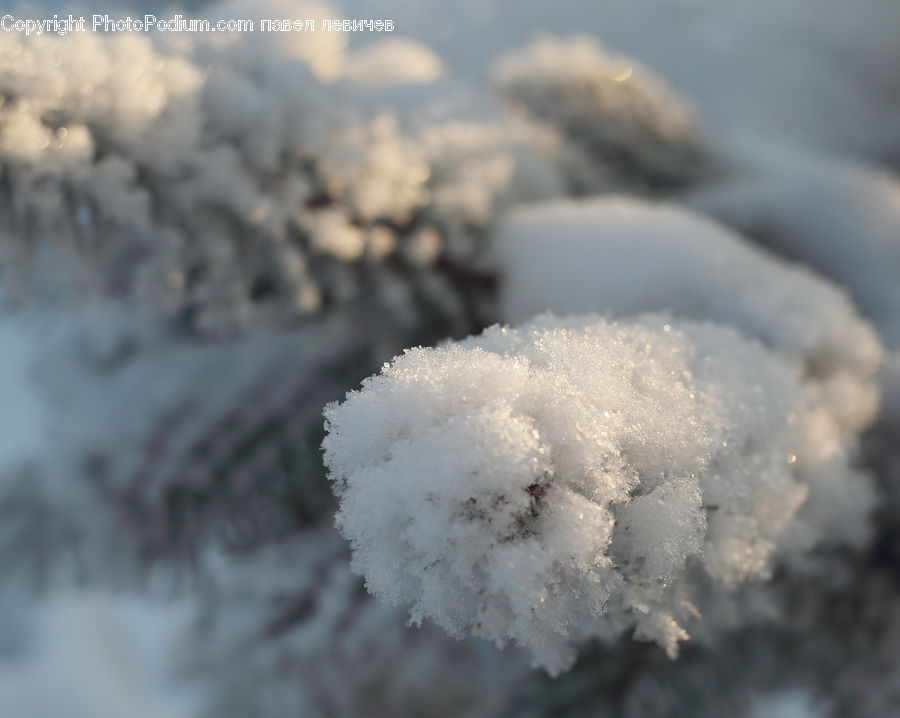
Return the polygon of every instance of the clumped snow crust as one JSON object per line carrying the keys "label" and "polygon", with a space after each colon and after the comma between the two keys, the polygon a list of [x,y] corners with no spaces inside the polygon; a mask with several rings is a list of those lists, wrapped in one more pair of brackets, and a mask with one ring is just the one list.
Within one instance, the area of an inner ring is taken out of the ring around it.
{"label": "clumped snow crust", "polygon": [[[11,34],[0,49],[0,308],[43,307],[43,328],[24,337],[52,456],[35,447],[0,480],[0,515],[13,515],[14,546],[90,546],[126,546],[106,538],[138,514],[148,554],[194,548],[224,496],[236,488],[242,509],[257,482],[293,486],[304,512],[328,492],[320,464],[321,408],[406,345],[470,333],[494,321],[496,276],[483,263],[497,222],[511,206],[566,195],[576,176],[606,176],[603,155],[585,160],[565,127],[508,114],[487,88],[455,87],[440,59],[412,40],[392,36],[359,48],[347,46],[338,35],[324,32],[309,36],[284,33],[270,43],[254,33],[197,34],[175,40],[165,35],[75,33],[69,36]],[[313,2],[295,6],[276,0],[252,7],[240,0],[215,8],[216,17],[335,17],[337,10]],[[637,95],[590,105],[606,125],[624,128],[647,96],[657,97],[654,80],[633,76],[628,85]],[[257,491],[264,526],[279,525],[285,502],[280,490],[275,498]],[[53,521],[35,521],[22,505],[51,501]],[[61,520],[69,527],[51,540],[35,540],[35,526],[54,526]],[[621,70],[619,59],[592,69],[596,83]],[[678,100],[663,93],[653,107],[657,120]],[[616,137],[623,157],[641,134]],[[67,507],[87,504],[92,510],[69,512]]]}
{"label": "clumped snow crust", "polygon": [[430,617],[455,637],[473,633],[502,645],[511,640],[529,647],[536,663],[555,675],[572,665],[579,640],[633,631],[636,638],[656,641],[673,656],[710,593],[726,595],[744,582],[767,578],[778,560],[799,561],[806,550],[825,541],[856,541],[864,535],[871,494],[867,477],[852,468],[841,432],[832,426],[832,445],[819,440],[823,424],[837,423],[825,404],[803,384],[802,367],[727,326],[647,315],[616,323],[594,315],[566,318],[545,314],[516,328],[496,326],[462,342],[409,350],[326,411],[325,460],[341,504],[336,523],[352,545],[354,569],[365,576],[369,590],[388,603],[410,606],[413,623]]}

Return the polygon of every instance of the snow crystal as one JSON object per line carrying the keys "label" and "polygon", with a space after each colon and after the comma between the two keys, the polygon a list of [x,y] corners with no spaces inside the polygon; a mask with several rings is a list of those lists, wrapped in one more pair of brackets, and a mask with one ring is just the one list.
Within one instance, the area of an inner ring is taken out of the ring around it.
{"label": "snow crystal", "polygon": [[[341,502],[336,522],[353,547],[353,568],[365,576],[369,590],[388,603],[410,606],[412,622],[432,618],[453,636],[476,634],[502,645],[511,639],[531,649],[536,663],[556,674],[572,665],[579,640],[613,635],[630,626],[638,638],[656,641],[674,656],[692,618],[697,564],[723,593],[745,580],[767,578],[778,553],[799,555],[833,529],[829,516],[799,514],[816,478],[808,468],[822,463],[822,450],[810,436],[820,409],[804,389],[799,368],[728,326],[647,315],[617,324],[594,315],[562,319],[547,313],[517,328],[497,326],[461,342],[408,350],[341,403],[326,407],[325,461]],[[869,506],[866,480],[849,467],[847,454],[838,452],[828,465],[856,502],[857,515]],[[856,520],[853,509],[841,521]]]}

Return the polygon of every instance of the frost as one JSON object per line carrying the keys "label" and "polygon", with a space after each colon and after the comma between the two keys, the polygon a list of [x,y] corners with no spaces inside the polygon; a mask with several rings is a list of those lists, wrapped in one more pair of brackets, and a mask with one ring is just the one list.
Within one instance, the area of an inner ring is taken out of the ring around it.
{"label": "frost", "polygon": [[[231,43],[230,39],[223,40],[223,44],[230,45],[230,50],[248,59],[266,63],[269,58],[298,59],[308,65],[317,78],[326,82],[335,80],[342,74],[345,40],[340,33],[322,32],[256,32],[243,34],[238,43]],[[298,3],[291,0],[227,0],[210,6],[210,17],[226,19],[251,19],[256,21],[257,28],[261,19],[312,19],[318,27],[323,19],[338,19],[342,15],[333,4],[314,0],[304,0]]]}
{"label": "frost", "polygon": [[522,49],[514,51],[497,61],[494,72],[495,80],[504,96],[539,120],[556,127],[582,152],[592,157],[620,182],[632,183],[643,189],[672,189],[701,176],[707,171],[701,133],[688,106],[656,77],[634,60],[607,52],[586,36],[562,39],[542,37]]}
{"label": "frost", "polygon": [[878,327],[888,347],[900,346],[900,233],[900,182],[894,174],[857,162],[778,148],[753,145],[739,153],[735,175],[713,186],[700,189],[688,201],[767,246],[774,252],[805,262],[824,275],[846,287],[859,307]]}
{"label": "frost", "polygon": [[[404,627],[402,612],[368,599],[349,567],[346,542],[327,521],[289,540],[271,543],[262,550],[238,557],[220,557],[205,562],[215,577],[215,590],[199,610],[200,615],[187,657],[193,668],[213,677],[215,684],[205,716],[238,715],[278,716],[286,710],[296,716],[355,715],[456,715],[475,701],[502,702],[502,691],[512,689],[512,679],[530,674],[524,656],[503,654],[475,642],[466,645],[453,640],[434,626],[417,632]],[[489,696],[503,686],[496,698]],[[348,687],[347,676],[354,678]]]}
{"label": "frost", "polygon": [[409,38],[391,38],[367,46],[353,53],[348,57],[343,75],[350,83],[363,88],[368,88],[432,82],[442,74],[442,64],[439,58],[425,46]]}
{"label": "frost", "polygon": [[[679,321],[653,314],[615,324],[595,316],[565,319],[544,315],[517,328],[495,326],[480,336],[434,348],[409,349],[341,403],[326,408],[325,460],[341,503],[337,523],[353,547],[355,569],[365,576],[370,591],[389,603],[411,606],[411,620],[433,619],[453,636],[472,633],[502,644],[512,639],[531,649],[536,662],[555,674],[571,666],[578,641],[634,628],[636,637],[656,641],[674,656],[702,592],[696,566],[723,593],[745,580],[767,578],[778,553],[795,557],[849,518],[799,512],[807,496],[819,491],[813,470],[824,458],[810,433],[820,410],[804,389],[798,368],[727,326]],[[830,464],[836,483],[857,494],[846,502],[861,515],[869,507],[865,481],[839,453]]]}
{"label": "frost", "polygon": [[[70,589],[39,601],[27,600],[27,606],[11,604],[10,598],[3,597],[4,614],[0,626],[2,638],[7,639],[11,628],[19,635],[21,655],[10,655],[8,640],[0,652],[0,711],[3,715],[36,718],[55,718],[64,715],[74,718],[104,718],[125,714],[140,718],[187,718],[195,714],[200,701],[178,681],[174,670],[187,617],[187,603],[167,596],[123,595],[107,591],[75,591]],[[53,690],[47,690],[48,682],[52,682]]]}
{"label": "frost", "polygon": [[[364,294],[369,298],[398,279],[433,305],[452,311],[453,283],[468,273],[498,212],[513,202],[564,194],[553,143],[541,132],[503,115],[497,106],[476,116],[455,99],[435,118],[424,112],[436,90],[407,111],[359,100],[356,85],[383,82],[408,84],[440,73],[440,62],[415,43],[394,38],[347,54],[340,33],[274,33],[267,44],[259,33],[196,35],[177,43],[145,35],[79,33],[70,37],[12,35],[0,51],[0,153],[5,179],[0,195],[2,281],[9,300],[81,300],[85,297],[128,298],[202,336],[229,336],[259,325],[280,327],[319,311],[343,306]],[[234,2],[215,10],[224,17],[254,17],[265,10]],[[269,17],[294,14],[299,8],[272,2]],[[435,266],[444,252],[453,256],[452,277]],[[322,5],[303,6],[309,17],[336,16]]]}
{"label": "frost", "polygon": [[734,326],[745,335],[758,339],[772,350],[803,366],[810,384],[840,425],[853,430],[868,424],[874,417],[879,397],[873,377],[882,356],[878,338],[841,290],[801,267],[789,264],[758,250],[720,224],[683,208],[617,196],[582,202],[558,202],[523,209],[512,214],[497,232],[496,260],[503,272],[499,310],[503,320],[516,323],[548,309],[559,313],[603,311],[622,318],[643,311],[669,311],[675,316],[713,320]]}
{"label": "frost", "polygon": [[[211,718],[309,716],[518,718],[523,715],[710,716],[798,712],[881,717],[895,712],[900,615],[897,597],[900,395],[897,150],[897,2],[833,0],[615,3],[525,4],[509,0],[312,2],[231,0],[202,7],[204,17],[315,19],[316,32],[5,34],[0,47],[0,317],[6,374],[0,455],[0,715],[161,713],[176,687],[132,685],[144,646],[197,687],[198,712]],[[163,622],[142,620],[138,637],[115,619],[129,588],[147,594],[159,580],[191,604],[195,629],[170,647]],[[406,353],[330,413],[326,450],[334,481],[324,480],[322,408],[406,346],[476,333],[498,320],[514,323],[469,340]],[[706,211],[774,254],[689,210],[615,197],[576,204],[559,198],[600,193],[662,196]],[[393,17],[398,33],[322,32],[321,19]],[[73,583],[95,587],[79,600],[61,592],[32,636],[30,604]],[[865,152],[889,171],[814,153],[820,145]],[[556,675],[577,655],[578,666],[554,680],[526,669],[529,654]],[[878,376],[879,342],[849,297],[894,350]],[[374,591],[396,607],[368,598],[351,562]],[[472,632],[508,646],[451,638]]]}

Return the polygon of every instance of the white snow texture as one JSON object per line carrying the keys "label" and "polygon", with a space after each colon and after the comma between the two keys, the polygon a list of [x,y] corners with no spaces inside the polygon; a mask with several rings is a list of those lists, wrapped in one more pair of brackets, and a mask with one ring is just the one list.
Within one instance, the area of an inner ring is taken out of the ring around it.
{"label": "white snow texture", "polygon": [[849,466],[849,443],[827,399],[804,385],[802,365],[729,327],[650,314],[615,323],[595,315],[565,318],[545,314],[517,328],[494,326],[477,337],[439,347],[410,349],[326,412],[325,460],[341,502],[336,522],[352,544],[354,569],[365,576],[370,591],[389,603],[410,606],[413,623],[430,617],[455,637],[473,633],[502,645],[511,639],[531,649],[535,662],[555,675],[573,664],[578,643],[588,637],[610,638],[632,627],[636,638],[656,641],[673,656],[709,591],[725,595],[744,581],[767,578],[779,557],[794,561],[819,542],[860,539],[872,498],[867,477]]}

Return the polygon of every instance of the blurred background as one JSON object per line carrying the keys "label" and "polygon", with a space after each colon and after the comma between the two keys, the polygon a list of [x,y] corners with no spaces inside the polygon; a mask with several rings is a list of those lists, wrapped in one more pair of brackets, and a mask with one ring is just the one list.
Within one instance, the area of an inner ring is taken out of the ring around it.
{"label": "blurred background", "polygon": [[[11,17],[45,19],[58,14],[202,18],[313,20],[316,31],[43,33],[0,30],[0,715],[8,718],[502,716],[879,716],[900,715],[900,551],[897,507],[900,463],[900,4],[894,0],[572,0],[554,4],[513,0],[350,0],[338,3],[234,0],[222,3],[100,5],[30,4],[9,9]],[[828,551],[814,577],[773,575],[770,616],[685,648],[676,662],[654,646],[625,640],[585,646],[573,671],[551,680],[512,645],[501,651],[481,639],[454,640],[432,625],[406,628],[406,612],[379,604],[350,570],[348,546],[332,524],[336,504],[322,466],[323,409],[408,346],[467,336],[506,318],[498,299],[508,267],[492,241],[507,215],[526,204],[622,194],[681,205],[739,231],[753,248],[798,263],[840,288],[876,330],[886,357],[878,379],[881,413],[859,442],[858,460],[878,493],[865,546]],[[324,30],[324,21],[391,21],[394,31]]]}

